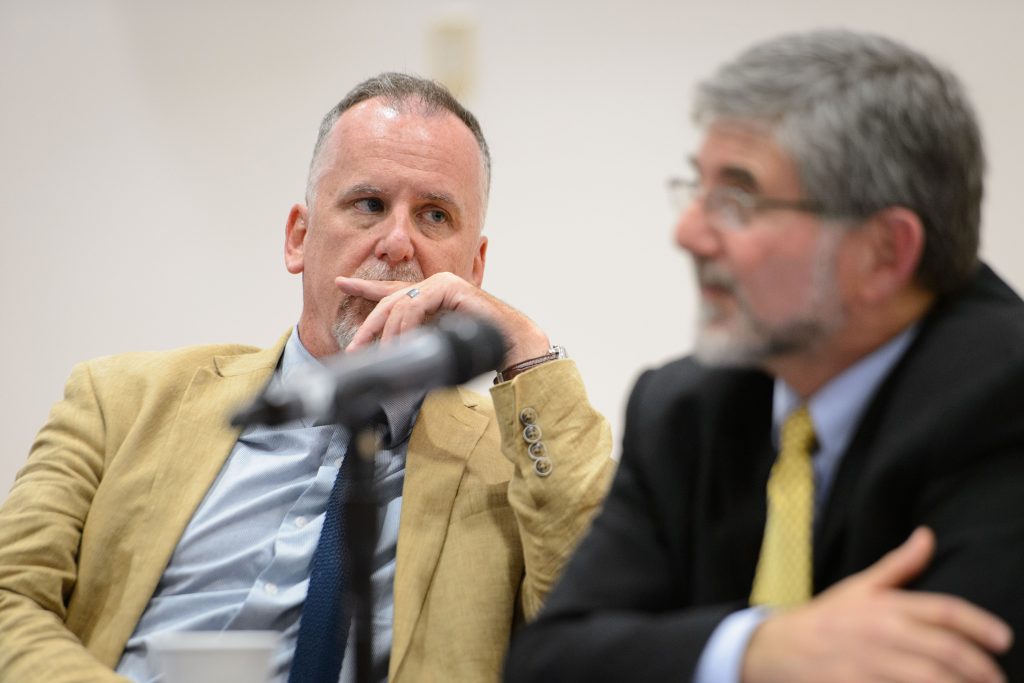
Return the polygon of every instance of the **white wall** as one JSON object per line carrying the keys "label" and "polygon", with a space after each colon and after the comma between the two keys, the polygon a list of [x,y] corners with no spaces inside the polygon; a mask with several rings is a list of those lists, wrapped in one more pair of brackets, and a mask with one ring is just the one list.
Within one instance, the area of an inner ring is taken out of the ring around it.
{"label": "white wall", "polygon": [[[295,321],[300,307],[298,280],[286,274],[281,257],[284,219],[291,204],[301,198],[309,155],[320,116],[355,82],[385,69],[428,74],[426,30],[450,6],[425,0],[359,2],[219,0],[0,0],[0,307],[6,324],[0,343],[4,380],[0,398],[0,491],[6,490],[74,362],[101,354],[219,341],[268,344]],[[683,352],[689,346],[695,305],[689,263],[671,244],[672,215],[664,190],[664,177],[680,171],[698,139],[686,116],[691,85],[754,40],[788,30],[827,25],[879,30],[921,48],[961,74],[980,112],[990,160],[983,254],[1015,284],[1024,287],[1020,237],[1024,102],[1020,92],[1024,61],[1024,4],[1013,0],[880,0],[672,1],[520,0],[514,4],[481,0],[460,5],[478,25],[477,87],[465,100],[482,121],[494,154],[494,183],[487,231],[491,240],[486,287],[531,314],[579,361],[595,402],[620,428],[622,403],[638,370]]]}

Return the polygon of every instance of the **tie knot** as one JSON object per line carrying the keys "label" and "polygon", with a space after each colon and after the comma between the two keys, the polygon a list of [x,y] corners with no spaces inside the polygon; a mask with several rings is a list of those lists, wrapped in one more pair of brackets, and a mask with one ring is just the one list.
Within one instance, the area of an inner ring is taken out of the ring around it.
{"label": "tie knot", "polygon": [[782,425],[781,438],[781,450],[786,451],[792,449],[809,453],[814,449],[815,439],[814,425],[808,409],[805,405],[800,407],[788,416]]}

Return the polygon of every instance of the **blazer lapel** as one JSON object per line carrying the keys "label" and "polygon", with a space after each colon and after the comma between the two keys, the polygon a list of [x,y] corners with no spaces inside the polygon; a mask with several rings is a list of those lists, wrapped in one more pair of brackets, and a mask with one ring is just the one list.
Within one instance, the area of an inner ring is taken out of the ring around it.
{"label": "blazer lapel", "polygon": [[[772,380],[763,373],[729,372],[729,385],[719,388],[727,397],[707,419],[712,420],[710,431],[715,437],[708,449],[705,466],[711,474],[705,478],[714,488],[708,491],[704,519],[693,526],[700,550],[692,560],[700,568],[697,594],[720,602],[747,596],[753,581],[766,519],[766,482],[776,454],[771,435]],[[684,434],[683,439],[693,438]]]}
{"label": "blazer lapel", "polygon": [[134,624],[141,615],[194,512],[215,480],[238,438],[240,430],[228,424],[232,411],[248,400],[268,382],[277,364],[287,338],[287,333],[273,347],[254,353],[214,357],[212,367],[201,368],[195,372],[177,407],[177,414],[161,447],[160,463],[154,477],[146,515],[138,531],[147,548],[146,567],[152,571],[136,572],[130,580],[137,590],[125,592],[138,598],[133,605],[137,614],[127,622]]}
{"label": "blazer lapel", "polygon": [[395,606],[390,671],[392,676],[397,672],[407,652],[444,544],[454,501],[468,460],[487,427],[489,418],[472,408],[476,405],[468,393],[455,389],[432,392],[427,396],[416,419],[408,450],[397,549],[394,601]]}

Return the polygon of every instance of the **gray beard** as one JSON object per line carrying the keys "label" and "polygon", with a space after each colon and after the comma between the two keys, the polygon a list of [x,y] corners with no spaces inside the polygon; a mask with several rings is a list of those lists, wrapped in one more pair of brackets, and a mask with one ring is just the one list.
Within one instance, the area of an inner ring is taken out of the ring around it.
{"label": "gray beard", "polygon": [[[339,346],[339,350],[344,351],[351,342],[362,324],[378,303],[361,297],[346,296],[339,306],[337,315],[332,328],[332,334]],[[415,262],[403,262],[396,266],[390,266],[383,262],[376,260],[359,268],[351,277],[369,280],[393,280],[413,283],[422,281],[424,277],[421,268]]]}
{"label": "gray beard", "polygon": [[[694,354],[698,361],[706,365],[725,367],[758,367],[767,359],[788,355],[808,349],[831,332],[836,325],[832,322],[808,317],[791,321],[785,325],[772,328],[764,325],[756,319],[747,318],[743,329],[738,335],[736,330],[728,331],[709,330],[704,323],[699,328]],[[704,309],[701,317],[708,318],[714,315]]]}
{"label": "gray beard", "polygon": [[719,314],[711,303],[701,302],[700,320],[694,352],[696,359],[706,365],[728,367],[759,367],[767,360],[806,351],[827,338],[841,328],[845,321],[845,312],[839,299],[834,262],[842,233],[827,234],[818,245],[809,299],[805,310],[784,323],[770,324],[756,316],[732,275],[713,264],[697,264],[699,281],[727,288],[737,299],[736,319],[730,329],[719,330],[713,328],[714,321]]}

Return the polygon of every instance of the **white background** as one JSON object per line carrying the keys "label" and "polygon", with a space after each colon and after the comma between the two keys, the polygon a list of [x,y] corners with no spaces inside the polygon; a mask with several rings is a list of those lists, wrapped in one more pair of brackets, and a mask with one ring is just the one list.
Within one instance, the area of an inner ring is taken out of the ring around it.
{"label": "white background", "polygon": [[386,69],[432,75],[427,36],[438,20],[454,14],[476,25],[475,86],[463,99],[482,121],[494,158],[493,188],[486,232],[491,241],[484,287],[530,314],[579,361],[594,403],[612,420],[618,441],[623,402],[638,371],[684,352],[691,345],[695,300],[689,263],[672,242],[673,215],[663,187],[666,176],[681,172],[699,137],[687,118],[692,85],[753,41],[785,31],[822,26],[870,29],[904,40],[952,68],[966,83],[980,114],[990,159],[983,239],[983,255],[1017,287],[1024,286],[1024,262],[1021,258],[1024,46],[1024,4],[1015,0],[774,0],[661,1],[535,0],[469,2],[458,6],[424,0],[337,1],[314,0],[0,0],[0,303],[3,319],[0,406],[0,491],[6,491],[74,363],[97,355],[210,342],[270,343],[295,322],[300,309],[300,281],[286,273],[282,259],[283,227],[290,205],[302,197],[309,155],[320,118],[355,82]]}

